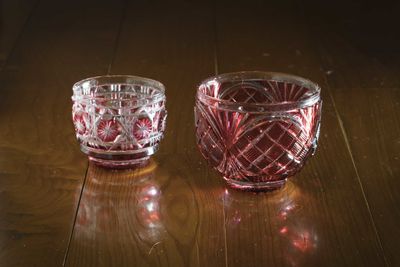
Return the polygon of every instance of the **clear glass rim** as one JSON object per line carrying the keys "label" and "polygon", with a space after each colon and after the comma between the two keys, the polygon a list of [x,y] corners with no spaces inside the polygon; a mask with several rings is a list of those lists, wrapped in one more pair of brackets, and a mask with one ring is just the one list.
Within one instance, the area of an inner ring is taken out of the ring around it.
{"label": "clear glass rim", "polygon": [[83,88],[86,83],[90,86],[90,82],[98,82],[103,85],[110,84],[126,84],[146,86],[151,87],[157,90],[157,92],[150,96],[144,96],[141,98],[150,100],[152,99],[156,99],[160,97],[165,97],[165,86],[160,82],[154,79],[137,76],[131,75],[101,75],[99,76],[95,76],[83,79],[77,82],[72,86],[73,92],[73,100],[78,94],[82,98],[87,98],[94,99],[97,97],[89,95],[83,93]]}
{"label": "clear glass rim", "polygon": [[[221,106],[222,109],[239,111],[243,110],[255,111],[263,109],[270,110],[286,110],[310,106],[320,101],[320,94],[321,90],[318,84],[300,76],[278,72],[256,71],[242,71],[236,72],[226,73],[210,77],[202,81],[198,86],[196,98],[206,104],[218,102]],[[236,102],[220,99],[206,94],[200,91],[200,88],[211,82],[234,81],[250,81],[256,79],[261,79],[273,81],[278,81],[290,82],[308,88],[313,92],[308,96],[298,101],[285,101],[277,103],[250,103]]]}

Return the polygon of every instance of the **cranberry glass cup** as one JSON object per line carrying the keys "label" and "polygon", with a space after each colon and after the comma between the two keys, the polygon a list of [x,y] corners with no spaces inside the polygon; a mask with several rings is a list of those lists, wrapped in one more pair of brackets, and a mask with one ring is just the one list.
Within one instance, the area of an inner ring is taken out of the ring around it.
{"label": "cranberry glass cup", "polygon": [[197,143],[201,152],[211,166],[221,173],[229,185],[235,188],[254,191],[273,190],[281,187],[285,184],[287,177],[292,176],[300,170],[308,157],[314,153],[316,148],[319,134],[322,102],[320,96],[320,89],[318,85],[303,78],[287,74],[264,72],[240,72],[224,74],[209,78],[204,81],[199,85],[196,97],[195,114]]}
{"label": "cranberry glass cup", "polygon": [[145,165],[152,154],[156,152],[164,131],[167,113],[165,109],[165,88],[160,82],[142,77],[119,75],[114,76],[101,76],[86,79],[76,83],[73,87],[73,99],[72,115],[77,137],[82,151],[87,154],[90,160],[99,165],[112,168],[127,168]]}

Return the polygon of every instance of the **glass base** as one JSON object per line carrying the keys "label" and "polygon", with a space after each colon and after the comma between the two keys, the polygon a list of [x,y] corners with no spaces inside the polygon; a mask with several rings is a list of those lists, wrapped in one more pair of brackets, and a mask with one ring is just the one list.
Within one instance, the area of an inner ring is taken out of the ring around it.
{"label": "glass base", "polygon": [[254,183],[256,182],[245,182],[229,179],[225,177],[224,178],[230,187],[241,190],[245,191],[262,192],[274,191],[283,188],[286,183],[287,179],[273,181]]}
{"label": "glass base", "polygon": [[89,156],[89,160],[95,164],[102,167],[106,168],[115,169],[131,169],[146,166],[149,162],[150,157],[146,157],[138,159],[128,160],[111,160],[101,159]]}

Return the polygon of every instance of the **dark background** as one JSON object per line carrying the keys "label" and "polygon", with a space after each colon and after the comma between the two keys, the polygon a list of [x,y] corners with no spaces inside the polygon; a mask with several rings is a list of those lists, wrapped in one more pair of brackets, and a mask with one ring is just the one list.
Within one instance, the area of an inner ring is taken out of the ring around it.
{"label": "dark background", "polygon": [[[399,1],[200,1],[58,0],[0,0],[0,266],[347,266],[399,266],[400,221],[400,44]],[[317,153],[282,191],[266,194],[249,194],[227,188],[220,176],[209,168],[197,150],[194,134],[193,107],[196,86],[202,79],[220,73],[241,70],[259,70],[292,73],[311,79],[321,85],[323,102],[322,128]],[[132,171],[108,171],[90,164],[79,150],[71,120],[71,87],[73,83],[87,77],[107,74],[131,74],[158,79],[166,85],[168,119],[165,137],[149,168]],[[157,196],[149,198],[147,188],[156,188]],[[143,203],[152,204],[152,212]]]}

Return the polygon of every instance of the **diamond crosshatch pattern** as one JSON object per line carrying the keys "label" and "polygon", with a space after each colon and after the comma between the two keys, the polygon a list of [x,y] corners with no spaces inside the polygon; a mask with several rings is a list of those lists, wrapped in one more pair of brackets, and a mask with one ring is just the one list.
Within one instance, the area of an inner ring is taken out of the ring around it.
{"label": "diamond crosshatch pattern", "polygon": [[[237,110],[230,110],[220,106],[216,101],[212,106],[197,99],[195,109],[196,117],[197,139],[200,150],[211,165],[223,175],[225,179],[252,182],[264,182],[280,180],[293,175],[301,168],[308,156],[314,152],[318,135],[321,101],[317,102],[313,105],[285,111],[269,111],[264,106],[260,106],[259,112],[243,112],[240,105]],[[199,89],[217,99],[225,100],[242,105],[249,104],[290,102],[298,101],[309,96],[312,91],[308,88],[289,82],[253,80],[255,81],[227,82],[221,84],[213,83],[209,86]]]}

